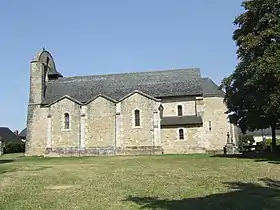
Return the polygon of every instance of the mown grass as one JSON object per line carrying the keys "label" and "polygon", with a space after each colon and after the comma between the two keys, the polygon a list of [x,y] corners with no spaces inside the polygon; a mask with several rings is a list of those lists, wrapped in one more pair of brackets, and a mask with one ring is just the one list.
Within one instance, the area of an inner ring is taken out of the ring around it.
{"label": "mown grass", "polygon": [[137,156],[111,157],[50,158],[27,158],[4,155],[0,159],[0,209],[10,210],[27,209],[95,209],[199,209],[278,209],[280,202],[280,164],[271,164],[266,161],[259,162],[249,159],[241,159],[213,158],[208,155]]}

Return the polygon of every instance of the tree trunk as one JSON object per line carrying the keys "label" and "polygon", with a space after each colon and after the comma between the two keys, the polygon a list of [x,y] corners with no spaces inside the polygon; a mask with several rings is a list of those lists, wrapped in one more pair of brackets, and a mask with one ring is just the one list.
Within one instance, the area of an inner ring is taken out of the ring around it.
{"label": "tree trunk", "polygon": [[272,137],[272,141],[271,145],[272,153],[276,153],[276,126],[275,125],[271,125]]}

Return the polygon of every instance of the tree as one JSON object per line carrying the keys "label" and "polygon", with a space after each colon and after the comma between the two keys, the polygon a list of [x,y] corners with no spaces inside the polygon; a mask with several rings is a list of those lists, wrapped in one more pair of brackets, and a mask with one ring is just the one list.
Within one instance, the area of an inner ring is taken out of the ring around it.
{"label": "tree", "polygon": [[233,39],[236,43],[237,47],[237,56],[239,61],[234,71],[228,77],[224,78],[220,87],[224,89],[226,93],[224,100],[227,106],[229,112],[235,113],[232,117],[234,122],[239,126],[244,133],[248,130],[252,131],[258,129],[266,128],[270,127],[272,131],[272,147],[274,152],[276,147],[276,136],[275,131],[280,122],[280,0],[249,0],[241,2],[245,12],[237,17],[233,22],[237,28],[233,34]]}

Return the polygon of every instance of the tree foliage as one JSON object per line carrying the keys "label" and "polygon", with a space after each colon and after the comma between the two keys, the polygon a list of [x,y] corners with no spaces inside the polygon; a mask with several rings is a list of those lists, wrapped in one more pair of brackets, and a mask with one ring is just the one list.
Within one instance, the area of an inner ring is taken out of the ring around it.
{"label": "tree foliage", "polygon": [[272,131],[272,145],[276,145],[275,129],[279,123],[280,115],[280,0],[251,0],[247,1],[243,1],[242,5],[246,11],[234,19],[234,23],[237,28],[233,34],[233,39],[238,47],[237,54],[239,61],[233,73],[223,80],[221,86],[225,91],[225,102],[229,112],[234,112],[233,120],[241,129],[244,134],[248,130],[253,130],[271,127]]}

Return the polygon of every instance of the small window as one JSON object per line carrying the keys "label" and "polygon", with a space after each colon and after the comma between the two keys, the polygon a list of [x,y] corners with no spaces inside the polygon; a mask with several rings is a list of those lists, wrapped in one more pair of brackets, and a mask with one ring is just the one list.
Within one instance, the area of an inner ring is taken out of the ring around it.
{"label": "small window", "polygon": [[183,114],[183,110],[181,105],[178,105],[177,108],[178,116],[182,116]]}
{"label": "small window", "polygon": [[135,110],[134,113],[135,126],[140,126],[140,111],[139,110]]}
{"label": "small window", "polygon": [[70,118],[69,113],[65,113],[64,116],[64,129],[70,129]]}
{"label": "small window", "polygon": [[158,109],[160,114],[160,119],[164,118],[163,117],[163,112],[164,108],[163,108],[162,104],[161,104]]}
{"label": "small window", "polygon": [[183,129],[179,129],[179,138],[180,140],[184,140],[184,130]]}
{"label": "small window", "polygon": [[209,131],[211,131],[212,130],[211,121],[209,121]]}

